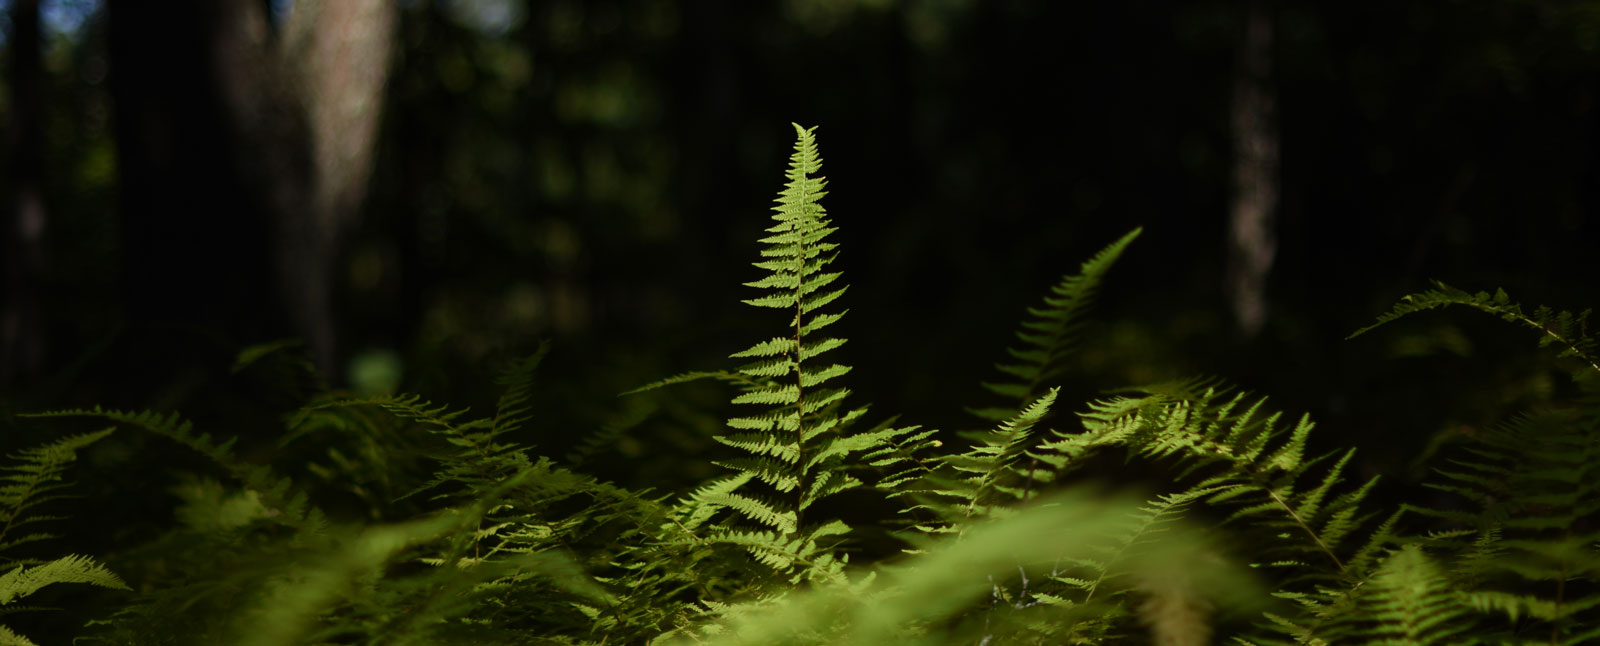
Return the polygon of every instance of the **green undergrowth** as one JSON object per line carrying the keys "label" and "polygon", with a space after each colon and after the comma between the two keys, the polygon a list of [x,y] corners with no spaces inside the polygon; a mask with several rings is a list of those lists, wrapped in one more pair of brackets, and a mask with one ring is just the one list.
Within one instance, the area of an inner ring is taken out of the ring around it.
{"label": "green undergrowth", "polygon": [[[948,377],[974,382],[973,431],[919,425],[917,411],[880,414],[849,389],[849,345],[834,326],[846,313],[846,291],[814,131],[796,126],[796,146],[757,254],[747,304],[770,313],[770,325],[727,365],[667,377],[617,401],[668,397],[693,380],[720,384],[733,408],[710,429],[717,475],[685,490],[625,488],[590,474],[628,428],[540,429],[536,394],[559,375],[539,374],[544,349],[508,368],[492,412],[476,413],[411,395],[357,396],[320,387],[284,419],[276,446],[241,449],[223,428],[200,429],[174,413],[94,409],[39,411],[21,421],[58,439],[7,454],[0,490],[0,644],[66,643],[66,636],[27,634],[39,614],[83,616],[76,644],[364,644],[1579,644],[1600,642],[1600,472],[1600,354],[1585,313],[1523,308],[1503,293],[1471,293],[1443,285],[1405,298],[1369,329],[1437,307],[1476,310],[1523,328],[1569,378],[1571,397],[1450,442],[1433,457],[1429,494],[1410,504],[1388,505],[1380,479],[1363,474],[1353,448],[1315,452],[1315,422],[1213,377],[1116,388],[1088,402],[1064,401],[1061,386],[1078,361],[1086,317],[1102,280],[1141,234],[1137,229],[1113,241],[1055,284],[1026,313],[992,374]],[[76,537],[71,545],[100,545],[93,555],[52,552],[66,538],[50,533],[91,502],[67,497],[67,469],[113,433],[146,436],[136,447],[183,460],[148,459],[141,481],[156,492],[155,532]],[[586,435],[561,457],[544,454],[528,438]],[[237,370],[293,349],[277,344],[244,350]],[[53,584],[88,584],[49,598],[64,611],[28,602]],[[1106,467],[1160,478],[1106,478]],[[1127,479],[1148,483],[1142,490],[1106,484]]]}

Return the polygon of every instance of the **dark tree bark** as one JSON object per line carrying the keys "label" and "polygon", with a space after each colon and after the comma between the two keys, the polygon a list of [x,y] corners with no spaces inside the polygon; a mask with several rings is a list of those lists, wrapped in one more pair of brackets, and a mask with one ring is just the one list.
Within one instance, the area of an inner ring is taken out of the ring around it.
{"label": "dark tree bark", "polygon": [[[306,201],[292,190],[310,180],[310,164],[303,124],[281,96],[269,101],[273,84],[258,50],[266,25],[250,26],[253,3],[234,0],[181,0],[161,11],[122,2],[109,3],[110,88],[115,110],[119,181],[118,203],[122,240],[122,279],[128,317],[136,335],[151,327],[197,327],[224,335],[233,343],[258,341],[290,333],[274,298],[271,245],[274,215]],[[259,147],[268,122],[278,138],[270,147]],[[287,194],[267,189],[264,176],[278,177]]]}
{"label": "dark tree bark", "polygon": [[280,31],[270,26],[264,3],[251,0],[182,0],[159,11],[129,3],[109,3],[112,91],[116,106],[124,280],[130,318],[136,326],[186,326],[221,335],[225,347],[290,335],[303,338],[320,367],[332,375],[336,353],[332,300],[338,240],[362,202],[387,68],[394,8],[383,0],[328,2],[302,0]]}
{"label": "dark tree bark", "polygon": [[14,0],[11,9],[11,55],[10,86],[13,115],[11,121],[10,194],[5,196],[6,201],[0,225],[0,273],[0,389],[6,389],[12,382],[35,375],[42,367],[47,343],[39,300],[39,285],[46,267],[44,238],[48,221],[42,194],[43,168],[43,84],[39,0]]}

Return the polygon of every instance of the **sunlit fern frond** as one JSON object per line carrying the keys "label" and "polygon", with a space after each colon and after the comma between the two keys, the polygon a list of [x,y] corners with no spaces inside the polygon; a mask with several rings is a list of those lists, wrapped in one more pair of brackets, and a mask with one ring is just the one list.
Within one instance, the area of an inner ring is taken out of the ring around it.
{"label": "sunlit fern frond", "polygon": [[828,270],[838,255],[838,245],[828,239],[836,231],[820,201],[827,191],[813,130],[795,125],[796,142],[779,196],[755,267],[765,272],[764,277],[744,284],[762,292],[744,303],[785,313],[783,332],[731,356],[747,361],[735,371],[686,373],[645,386],[642,390],[701,379],[717,379],[739,389],[731,403],[758,409],[732,418],[715,440],[739,452],[715,463],[740,476],[723,480],[697,491],[685,521],[690,528],[706,523],[716,511],[730,510],[733,516],[760,529],[728,523],[710,531],[705,538],[742,546],[760,561],[786,573],[804,561],[806,577],[831,577],[841,561],[826,553],[845,534],[836,520],[807,524],[806,515],[819,500],[862,485],[861,460],[892,468],[904,459],[894,449],[926,440],[918,429],[881,426],[865,433],[852,432],[851,425],[865,413],[865,408],[846,409],[844,403],[850,392],[834,381],[851,371],[849,366],[828,359],[846,340],[825,334],[845,313],[831,307],[845,291],[838,272]]}
{"label": "sunlit fern frond", "polygon": [[0,575],[0,606],[12,604],[18,599],[29,596],[46,586],[57,583],[80,583],[115,589],[128,590],[128,586],[118,576],[90,557],[78,555],[70,555],[30,566],[18,565]]}
{"label": "sunlit fern frond", "polygon": [[1057,389],[1051,389],[990,431],[973,434],[973,445],[963,453],[946,456],[936,461],[945,468],[931,477],[933,485],[924,495],[925,505],[939,512],[944,524],[939,527],[959,529],[966,523],[991,516],[998,509],[1016,505],[1038,495],[1041,489],[1053,480],[1053,471],[1029,457],[1028,453],[1038,442],[1039,433],[1034,432],[1035,427],[1050,411],[1056,399]]}
{"label": "sunlit fern frond", "polygon": [[1209,490],[1205,504],[1232,510],[1224,522],[1241,531],[1260,532],[1268,543],[1253,554],[1256,564],[1267,569],[1285,569],[1286,581],[1322,581],[1351,575],[1344,560],[1352,550],[1346,543],[1369,517],[1360,506],[1377,478],[1353,488],[1345,486],[1345,474],[1355,453],[1351,450],[1309,459],[1305,456],[1307,440],[1315,425],[1306,415],[1291,423],[1281,413],[1267,410],[1265,399],[1231,391],[1210,381],[1189,381],[1146,389],[1143,397],[1121,397],[1094,403],[1083,417],[1085,432],[1048,443],[1040,448],[1080,454],[1098,447],[1120,445],[1148,459],[1169,460],[1179,467],[1178,479],[1185,491]]}

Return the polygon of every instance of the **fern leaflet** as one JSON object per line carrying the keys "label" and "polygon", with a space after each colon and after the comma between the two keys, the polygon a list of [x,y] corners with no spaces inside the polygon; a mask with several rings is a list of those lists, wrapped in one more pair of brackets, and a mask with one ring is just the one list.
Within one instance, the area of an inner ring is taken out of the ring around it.
{"label": "fern leaflet", "polygon": [[1044,388],[1058,379],[1066,370],[1066,359],[1076,351],[1083,324],[1082,317],[1092,304],[1100,282],[1125,249],[1143,230],[1136,228],[1101,250],[1081,265],[1078,273],[1064,276],[1044,298],[1041,306],[1027,308],[1028,317],[1015,334],[1021,345],[1006,349],[1013,362],[996,364],[995,368],[1007,376],[1004,381],[986,382],[981,385],[1010,401],[1010,406],[972,409],[972,413],[991,422],[1003,422],[1022,406],[1038,397]]}

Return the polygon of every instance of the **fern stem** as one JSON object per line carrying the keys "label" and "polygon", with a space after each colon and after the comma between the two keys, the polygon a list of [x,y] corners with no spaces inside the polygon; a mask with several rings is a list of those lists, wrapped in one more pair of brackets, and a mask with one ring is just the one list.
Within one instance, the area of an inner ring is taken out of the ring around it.
{"label": "fern stem", "polygon": [[[803,319],[805,303],[805,266],[807,255],[805,245],[805,233],[799,221],[794,226],[798,234],[796,245],[798,249],[794,260],[797,279],[797,296],[795,300],[795,315],[793,321],[793,354],[795,362],[796,412],[797,479],[794,532],[798,533],[803,525],[804,507],[808,488],[805,445],[806,425],[805,393],[803,363]],[[807,203],[806,185],[803,181],[798,183],[800,193],[798,203],[803,205]]]}
{"label": "fern stem", "polygon": [[[806,493],[808,489],[805,444],[805,426],[806,412],[804,402],[805,389],[804,384],[802,347],[803,299],[797,299],[796,310],[794,321],[794,336],[795,378],[797,397],[795,404],[797,419],[796,429],[797,459],[796,463],[798,469],[797,478],[795,514],[795,532],[799,532],[802,526]],[[802,252],[797,260],[803,267],[805,254]]]}
{"label": "fern stem", "polygon": [[1561,613],[1565,592],[1565,583],[1567,579],[1567,561],[1563,560],[1556,583],[1557,587],[1554,603],[1553,620],[1551,624],[1551,642],[1553,646],[1561,643],[1559,639],[1562,622],[1560,622]]}
{"label": "fern stem", "polygon": [[1582,350],[1576,341],[1570,340],[1546,326],[1518,312],[1511,312],[1517,320],[1540,331],[1552,339],[1563,345],[1577,357],[1598,373],[1600,373],[1600,361]]}
{"label": "fern stem", "polygon": [[1289,516],[1315,542],[1319,549],[1325,553],[1339,570],[1340,574],[1347,574],[1347,568],[1327,544],[1323,540],[1321,536],[1306,523],[1290,504],[1269,487],[1264,487],[1267,493]]}

